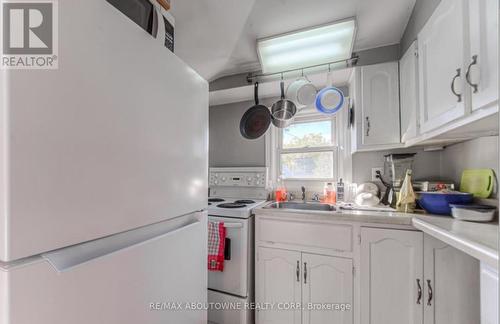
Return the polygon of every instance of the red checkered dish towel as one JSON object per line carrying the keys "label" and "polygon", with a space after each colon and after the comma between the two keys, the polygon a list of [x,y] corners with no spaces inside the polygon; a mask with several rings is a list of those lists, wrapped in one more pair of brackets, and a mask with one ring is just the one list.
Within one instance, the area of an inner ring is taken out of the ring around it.
{"label": "red checkered dish towel", "polygon": [[223,222],[208,222],[208,271],[224,271],[224,253],[225,249],[226,229]]}

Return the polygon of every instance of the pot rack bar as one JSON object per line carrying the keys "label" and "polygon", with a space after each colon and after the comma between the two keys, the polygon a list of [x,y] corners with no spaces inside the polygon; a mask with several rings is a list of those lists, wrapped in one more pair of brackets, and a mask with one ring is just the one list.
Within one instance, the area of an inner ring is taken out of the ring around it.
{"label": "pot rack bar", "polygon": [[[301,71],[304,75],[304,70],[316,68],[324,66],[324,67],[328,67],[328,71],[337,70],[343,68],[355,66],[359,60],[359,56],[352,56],[354,57],[344,60],[342,60],[326,63],[314,65],[293,69],[270,73],[260,73],[256,74],[252,73],[249,73],[246,78],[248,83],[252,83],[257,80],[274,76],[279,76],[283,77],[283,75],[288,73],[295,72],[299,72]],[[340,64],[345,62],[346,66],[338,67],[334,67],[332,70],[332,65]]]}

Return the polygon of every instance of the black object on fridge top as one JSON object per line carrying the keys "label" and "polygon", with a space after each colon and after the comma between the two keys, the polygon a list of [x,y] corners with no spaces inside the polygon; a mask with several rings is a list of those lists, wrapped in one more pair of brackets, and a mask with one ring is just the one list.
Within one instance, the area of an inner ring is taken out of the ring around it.
{"label": "black object on fridge top", "polygon": [[167,47],[170,51],[174,52],[174,27],[168,20],[164,15],[163,18],[165,26],[165,47]]}

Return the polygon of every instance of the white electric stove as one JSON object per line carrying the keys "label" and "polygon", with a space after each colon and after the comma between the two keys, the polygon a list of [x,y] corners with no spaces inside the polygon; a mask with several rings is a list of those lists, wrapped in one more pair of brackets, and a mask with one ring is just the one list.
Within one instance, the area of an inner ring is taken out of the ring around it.
{"label": "white electric stove", "polygon": [[223,222],[226,229],[226,240],[225,263],[223,272],[215,272],[209,271],[208,278],[208,302],[215,304],[240,305],[241,309],[237,310],[222,310],[210,309],[208,313],[208,323],[213,324],[251,324],[254,320],[254,312],[245,307],[254,301],[254,224],[253,209],[266,203],[269,192],[267,188],[267,168],[210,168],[210,190],[208,204],[209,221],[218,222]]}

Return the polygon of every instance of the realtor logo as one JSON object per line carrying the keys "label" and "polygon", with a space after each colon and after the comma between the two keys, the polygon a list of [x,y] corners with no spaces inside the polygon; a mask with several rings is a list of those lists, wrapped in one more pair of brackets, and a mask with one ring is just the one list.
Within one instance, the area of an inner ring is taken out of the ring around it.
{"label": "realtor logo", "polygon": [[25,1],[13,0],[2,3],[2,48],[1,67],[9,69],[57,69],[57,2],[54,0],[39,0]]}

